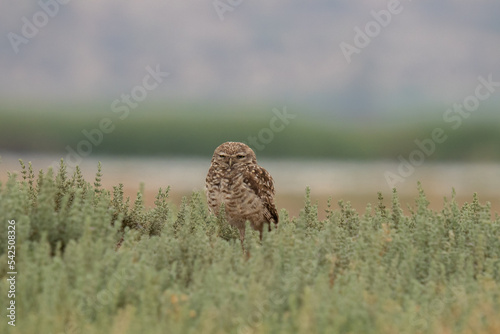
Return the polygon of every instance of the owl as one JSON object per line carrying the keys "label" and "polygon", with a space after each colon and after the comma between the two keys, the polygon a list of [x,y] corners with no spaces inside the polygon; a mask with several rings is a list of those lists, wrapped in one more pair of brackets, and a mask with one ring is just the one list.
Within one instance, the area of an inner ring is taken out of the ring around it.
{"label": "owl", "polygon": [[261,240],[264,223],[269,225],[267,230],[271,231],[271,222],[278,225],[278,216],[273,197],[275,192],[272,177],[266,170],[258,165],[254,151],[244,143],[236,142],[225,142],[215,149],[206,179],[206,191],[208,206],[211,212],[218,215],[221,205],[224,204],[226,218],[228,223],[238,228],[240,233],[240,240],[243,241],[245,232],[245,222],[249,221],[253,229],[259,231]]}

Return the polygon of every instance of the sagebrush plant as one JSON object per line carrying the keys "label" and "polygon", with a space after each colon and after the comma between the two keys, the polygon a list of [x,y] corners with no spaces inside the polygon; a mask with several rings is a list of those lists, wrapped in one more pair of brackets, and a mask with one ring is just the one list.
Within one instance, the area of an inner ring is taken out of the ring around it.
{"label": "sagebrush plant", "polygon": [[8,181],[0,186],[0,265],[1,270],[0,296],[7,294],[7,220],[16,220],[17,310],[16,327],[9,326],[4,318],[0,325],[1,333],[364,333],[500,333],[500,217],[491,218],[490,206],[481,204],[476,194],[469,203],[459,207],[453,193],[440,212],[432,211],[420,185],[419,196],[409,215],[403,213],[395,190],[390,207],[385,207],[381,193],[376,206],[369,205],[363,214],[357,213],[348,202],[340,201],[338,210],[329,201],[326,220],[318,220],[317,206],[311,203],[310,190],[306,191],[305,206],[298,218],[290,218],[285,209],[281,210],[279,226],[270,232],[265,231],[262,241],[252,228],[247,228],[243,253],[238,232],[227,224],[223,216],[215,217],[209,214],[202,194],[196,192],[184,199],[178,209],[168,202],[168,189],[159,191],[153,208],[145,208],[140,190],[134,203],[124,198],[122,185],[115,186],[111,192],[102,188],[100,164],[94,182],[86,182],[78,168],[69,176],[62,160],[59,170],[42,172],[35,177],[32,166],[21,163],[21,175],[10,175]]}

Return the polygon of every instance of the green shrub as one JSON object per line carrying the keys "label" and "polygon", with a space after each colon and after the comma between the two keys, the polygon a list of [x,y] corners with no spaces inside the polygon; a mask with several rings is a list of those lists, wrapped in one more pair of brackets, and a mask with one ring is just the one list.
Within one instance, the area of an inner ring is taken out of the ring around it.
{"label": "green shrub", "polygon": [[[168,202],[168,190],[159,190],[154,209],[145,209],[141,191],[132,205],[123,195],[123,186],[119,185],[111,192],[101,188],[100,165],[94,183],[86,182],[78,169],[69,177],[62,161],[59,170],[42,172],[35,178],[31,166],[22,164],[21,176],[11,175],[5,184],[0,185],[0,268],[7,273],[7,220],[16,220],[16,298],[16,327],[9,326],[5,317],[0,326],[1,333],[314,333],[498,333],[500,329],[500,218],[491,219],[489,205],[481,205],[476,194],[471,202],[459,207],[453,195],[440,212],[432,211],[421,187],[414,211],[406,216],[400,208],[398,194],[394,191],[390,209],[385,207],[380,193],[378,204],[360,215],[347,202],[339,201],[339,211],[329,206],[326,219],[320,221],[307,189],[304,208],[298,218],[290,218],[286,210],[281,210],[278,228],[264,234],[261,242],[257,232],[247,229],[243,253],[237,232],[222,218],[209,215],[203,195],[194,193],[175,210]],[[6,296],[8,288],[6,277],[1,276],[0,295]]]}

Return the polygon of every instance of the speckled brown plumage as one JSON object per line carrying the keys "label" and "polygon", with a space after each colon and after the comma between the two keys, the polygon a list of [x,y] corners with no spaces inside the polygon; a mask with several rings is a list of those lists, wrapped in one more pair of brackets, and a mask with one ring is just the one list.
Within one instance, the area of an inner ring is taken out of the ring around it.
{"label": "speckled brown plumage", "polygon": [[274,186],[272,177],[266,170],[258,165],[254,151],[244,143],[234,142],[225,142],[215,149],[206,179],[206,190],[208,207],[216,216],[224,203],[226,216],[228,223],[238,228],[240,232],[240,237],[243,241],[245,230],[245,222],[249,221],[252,228],[260,232],[261,239],[264,224],[268,224],[269,231],[271,230],[270,223],[278,224],[278,216],[274,201]]}

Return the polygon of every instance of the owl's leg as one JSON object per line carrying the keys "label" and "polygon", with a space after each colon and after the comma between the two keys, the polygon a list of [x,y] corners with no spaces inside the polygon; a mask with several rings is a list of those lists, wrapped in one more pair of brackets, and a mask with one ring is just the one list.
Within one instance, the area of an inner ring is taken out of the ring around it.
{"label": "owl's leg", "polygon": [[261,226],[258,226],[259,235],[260,241],[262,241],[263,231],[263,224],[259,225]]}
{"label": "owl's leg", "polygon": [[245,225],[244,224],[241,228],[241,225],[239,228],[240,236],[240,240],[243,247],[243,243],[245,236]]}
{"label": "owl's leg", "polygon": [[244,226],[239,228],[240,235],[240,239],[242,250],[243,253],[247,261],[250,257],[250,253],[249,251],[245,249],[244,243],[245,233],[245,224]]}

